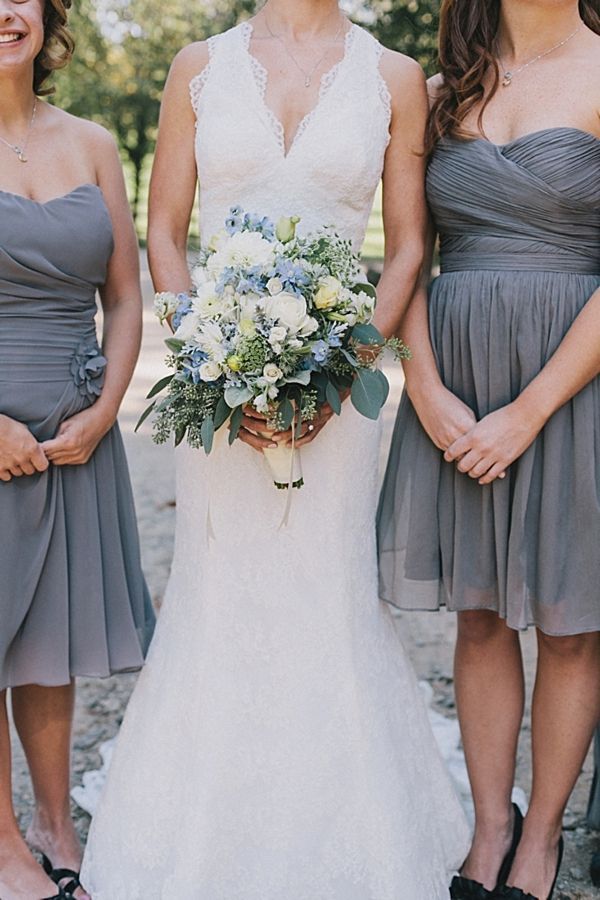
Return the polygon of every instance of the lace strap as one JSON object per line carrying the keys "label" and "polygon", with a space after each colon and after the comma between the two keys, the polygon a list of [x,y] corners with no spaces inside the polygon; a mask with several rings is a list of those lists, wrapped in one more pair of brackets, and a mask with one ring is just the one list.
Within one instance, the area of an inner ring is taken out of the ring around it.
{"label": "lace strap", "polygon": [[192,78],[189,84],[189,90],[192,107],[196,115],[198,115],[201,95],[208,80],[214,65],[214,57],[218,36],[212,36],[207,41],[209,56],[209,61],[202,71]]}
{"label": "lace strap", "polygon": [[390,123],[391,122],[392,112],[392,100],[390,91],[387,83],[381,71],[381,62],[385,48],[379,41],[375,41],[377,93]]}

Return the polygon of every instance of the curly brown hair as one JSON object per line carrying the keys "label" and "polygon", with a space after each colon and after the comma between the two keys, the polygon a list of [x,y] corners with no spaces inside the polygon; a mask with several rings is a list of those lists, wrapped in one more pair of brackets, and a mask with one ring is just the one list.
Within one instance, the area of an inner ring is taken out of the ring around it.
{"label": "curly brown hair", "polygon": [[[495,50],[496,35],[498,30],[500,5],[498,0],[443,0],[440,13],[439,52],[439,68],[442,80],[432,107],[428,128],[428,147],[430,151],[444,135],[468,137],[463,126],[464,120],[473,109],[479,105],[478,126],[481,130],[484,110],[499,87],[500,75]],[[592,30],[600,35],[600,0],[579,0],[579,9],[582,20]],[[492,84],[487,93],[484,84],[487,73],[492,72]]]}
{"label": "curly brown hair", "polygon": [[54,87],[44,87],[44,84],[54,70],[62,68],[69,63],[73,55],[75,44],[72,36],[67,26],[68,12],[71,6],[72,0],[44,0],[43,20],[44,24],[44,45],[34,61],[34,69],[33,88],[36,95],[41,96],[48,95],[54,92]]}

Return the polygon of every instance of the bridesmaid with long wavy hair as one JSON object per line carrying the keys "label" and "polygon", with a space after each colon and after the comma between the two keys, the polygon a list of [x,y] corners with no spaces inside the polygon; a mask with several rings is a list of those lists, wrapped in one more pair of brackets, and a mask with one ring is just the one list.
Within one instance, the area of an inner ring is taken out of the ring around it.
{"label": "bridesmaid with long wavy hair", "polygon": [[[135,363],[142,328],[137,246],[117,149],[108,133],[43,101],[52,72],[70,62],[74,43],[66,24],[70,0],[0,0],[0,897],[4,900],[38,900],[43,897],[85,899],[77,874],[83,854],[70,813],[70,745],[76,675],[100,676],[141,667],[154,619],[142,572],[134,508],[123,445],[115,420]],[[34,814],[24,841],[19,829],[11,799],[11,748],[6,698],[10,690],[14,722],[29,764],[35,799]],[[104,311],[103,346],[99,349],[94,321],[98,289]],[[43,854],[44,871],[28,848]]]}
{"label": "bridesmaid with long wavy hair", "polygon": [[[406,366],[406,391],[400,409],[379,512],[381,596],[403,608],[436,609],[442,604],[459,613],[455,668],[457,702],[476,813],[476,825],[471,850],[451,889],[453,898],[547,898],[552,895],[562,853],[561,820],[600,716],[600,143],[600,8],[597,0],[443,0],[441,13],[440,74],[431,81],[430,158],[427,180],[428,198],[441,249],[441,275],[428,287],[430,265],[404,319],[403,336],[418,351]],[[510,802],[524,702],[524,680],[519,629],[536,628],[539,650],[532,711],[533,774],[530,805],[525,821]]]}

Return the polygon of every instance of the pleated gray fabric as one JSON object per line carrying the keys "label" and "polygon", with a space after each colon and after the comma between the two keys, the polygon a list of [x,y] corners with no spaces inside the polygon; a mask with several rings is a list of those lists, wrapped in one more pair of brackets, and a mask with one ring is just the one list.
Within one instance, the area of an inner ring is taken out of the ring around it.
{"label": "pleated gray fabric", "polygon": [[[62,685],[77,675],[104,676],[141,667],[153,629],[154,615],[141,568],[138,533],[126,459],[118,426],[112,428],[85,466],[50,467],[47,472],[0,483],[0,689],[23,684]],[[101,356],[95,333],[96,291],[104,282],[113,244],[111,221],[98,186],[85,185],[44,205],[0,190],[0,413],[25,423],[40,441],[54,436],[61,421],[90,406],[100,393],[106,360]]]}
{"label": "pleated gray fabric", "polygon": [[[539,130],[500,147],[483,140],[443,140],[434,153],[428,170],[428,197],[441,240],[441,273],[430,290],[430,335],[443,383],[482,417],[514,400],[548,361],[582,308],[600,285],[600,139],[572,127]],[[432,610],[445,603],[451,610],[486,609],[497,611],[510,627],[521,630],[533,624],[552,636],[600,630],[600,378],[595,379],[553,416],[532,446],[511,466],[506,478],[482,487],[447,462],[426,435],[406,394],[401,401],[378,513],[381,598],[402,608]]]}

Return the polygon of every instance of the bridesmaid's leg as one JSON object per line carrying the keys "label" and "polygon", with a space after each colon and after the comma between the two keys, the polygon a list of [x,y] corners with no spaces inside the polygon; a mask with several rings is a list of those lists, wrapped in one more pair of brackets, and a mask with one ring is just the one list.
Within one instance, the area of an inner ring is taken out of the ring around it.
{"label": "bridesmaid's leg", "polygon": [[532,712],[533,779],[530,809],[526,818],[522,839],[508,883],[537,896],[547,898],[555,874],[558,842],[561,834],[563,814],[589,748],[592,735],[600,717],[600,633],[595,633],[566,637],[551,637],[538,632],[539,657]]}
{"label": "bridesmaid's leg", "polygon": [[475,831],[472,847],[461,874],[482,883],[488,889],[495,887],[502,861],[512,843],[513,819],[510,801],[514,780],[517,742],[524,709],[524,678],[521,652],[518,633],[511,629],[493,612],[483,610],[458,613],[458,634],[455,658],[455,682],[457,705],[463,743],[475,807]]}
{"label": "bridesmaid's leg", "polygon": [[12,801],[11,766],[11,749],[9,727],[6,705],[6,691],[0,693],[0,896],[5,900],[11,900],[25,896],[49,897],[57,893],[53,885],[35,861],[21,836],[15,816]]}
{"label": "bridesmaid's leg", "polygon": [[[47,855],[55,867],[64,867],[78,871],[81,865],[82,849],[71,816],[70,793],[70,770],[72,725],[75,692],[74,683],[58,687],[48,687],[29,685],[14,690],[12,699],[14,720],[27,757],[32,779],[36,806],[34,817],[27,834],[29,844]],[[79,899],[88,896],[79,890],[75,895]]]}

